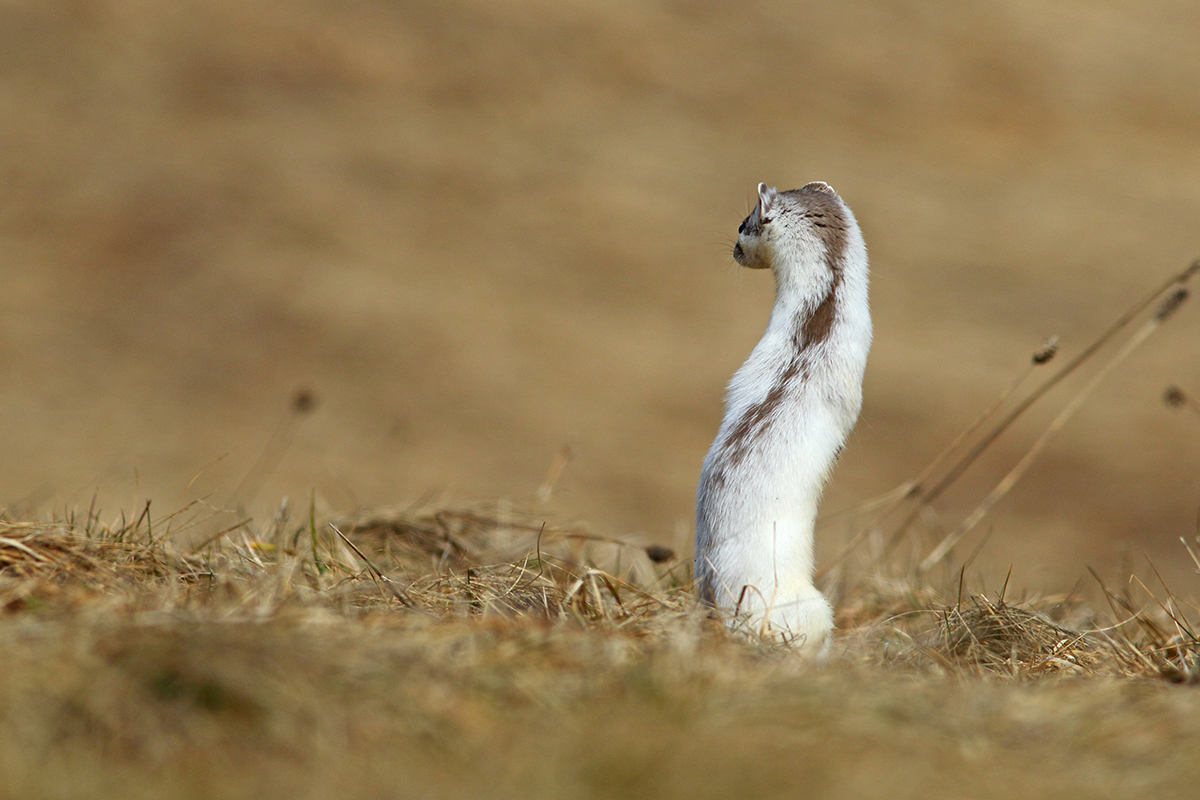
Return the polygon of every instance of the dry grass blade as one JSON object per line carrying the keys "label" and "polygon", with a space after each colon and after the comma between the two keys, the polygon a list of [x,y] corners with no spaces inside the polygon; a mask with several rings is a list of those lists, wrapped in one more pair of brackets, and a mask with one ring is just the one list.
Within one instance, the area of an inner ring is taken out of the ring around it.
{"label": "dry grass blade", "polygon": [[385,575],[364,555],[360,549],[333,524],[329,522],[329,527],[365,564],[377,581],[386,586],[390,593],[406,607],[411,608],[415,605],[413,600],[402,590],[397,587],[393,581]]}
{"label": "dry grass blade", "polygon": [[39,561],[46,563],[51,563],[49,558],[35,551],[23,543],[17,540],[5,537],[0,537],[0,547],[11,547],[17,549]]}

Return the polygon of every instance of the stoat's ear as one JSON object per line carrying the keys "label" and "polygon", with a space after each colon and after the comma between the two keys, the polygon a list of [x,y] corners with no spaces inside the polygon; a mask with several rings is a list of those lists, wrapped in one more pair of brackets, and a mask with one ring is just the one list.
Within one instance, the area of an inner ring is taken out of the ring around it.
{"label": "stoat's ear", "polygon": [[810,192],[819,191],[836,196],[837,194],[835,190],[827,183],[820,181],[815,181],[809,183],[802,187],[801,191],[806,192]]}
{"label": "stoat's ear", "polygon": [[776,189],[768,186],[764,183],[758,184],[758,190],[760,205],[760,214],[764,216],[768,214],[771,210],[778,197]]}

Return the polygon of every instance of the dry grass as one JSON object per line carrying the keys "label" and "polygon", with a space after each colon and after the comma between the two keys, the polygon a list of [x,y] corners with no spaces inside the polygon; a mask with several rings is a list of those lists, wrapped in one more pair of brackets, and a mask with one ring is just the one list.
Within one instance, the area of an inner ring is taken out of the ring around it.
{"label": "dry grass", "polygon": [[[238,542],[225,533],[187,551],[155,535],[148,513],[133,522],[107,526],[96,522],[0,522],[0,606],[10,615],[60,616],[65,613],[133,613],[151,610],[260,620],[291,612],[329,612],[355,619],[379,615],[422,621],[462,621],[614,633],[640,641],[678,640],[685,632],[716,647],[786,655],[787,650],[744,631],[727,632],[715,615],[694,601],[688,567],[667,550],[600,537],[579,528],[538,523],[535,518],[483,508],[422,508],[374,511],[318,524],[314,516],[289,527],[286,506],[271,526],[255,537],[238,528]],[[1129,593],[1111,596],[1114,618],[1103,617],[1076,598],[1052,597],[1016,604],[979,595],[947,601],[930,581],[872,576],[857,583],[839,609],[840,643],[833,660],[856,660],[936,671],[1031,678],[1049,674],[1108,675],[1200,681],[1200,643],[1177,597],[1164,604],[1147,589],[1139,605]]]}
{"label": "dry grass", "polygon": [[1069,790],[1101,797],[1174,790],[1200,777],[1188,753],[1200,739],[1200,696],[1172,682],[1194,683],[1200,649],[1178,610],[1151,604],[1112,623],[1067,597],[1019,604],[974,595],[948,603],[930,582],[873,576],[856,584],[840,602],[840,637],[829,665],[801,666],[786,649],[725,628],[692,600],[685,567],[665,553],[594,536],[583,530],[486,508],[412,508],[318,522],[310,513],[293,522],[285,506],[270,525],[251,533],[245,525],[188,551],[177,544],[203,525],[192,521],[166,536],[173,519],[100,524],[96,516],[47,523],[5,522],[0,528],[0,760],[5,796],[593,797],[751,796],[912,797],[929,793],[990,798],[1016,790],[1035,798]]}

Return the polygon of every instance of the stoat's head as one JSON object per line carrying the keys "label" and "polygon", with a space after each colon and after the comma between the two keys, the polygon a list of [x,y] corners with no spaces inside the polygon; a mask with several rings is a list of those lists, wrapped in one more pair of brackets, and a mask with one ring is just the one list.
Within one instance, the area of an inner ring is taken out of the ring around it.
{"label": "stoat's head", "polygon": [[761,182],[758,187],[759,202],[741,225],[733,253],[735,260],[744,267],[760,269],[776,267],[784,262],[792,263],[816,260],[831,263],[840,258],[845,245],[848,231],[855,224],[849,210],[831,186],[822,182],[812,182],[800,189],[781,192]]}

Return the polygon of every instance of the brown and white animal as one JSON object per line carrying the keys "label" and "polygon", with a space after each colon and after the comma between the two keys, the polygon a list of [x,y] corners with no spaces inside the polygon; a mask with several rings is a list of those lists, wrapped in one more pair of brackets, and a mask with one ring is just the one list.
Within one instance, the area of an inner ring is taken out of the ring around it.
{"label": "brown and white animal", "polygon": [[731,614],[730,625],[740,617],[768,637],[785,639],[808,655],[821,655],[826,651],[833,626],[832,607],[813,584],[814,558],[813,528],[823,486],[861,407],[863,377],[872,336],[868,297],[868,260],[864,240],[851,210],[828,184],[815,181],[798,190],[781,192],[759,183],[759,202],[740,227],[733,258],[742,266],[773,271],[777,295],[765,334],[729,384],[724,420],[703,465],[697,496],[695,575],[701,599]]}

